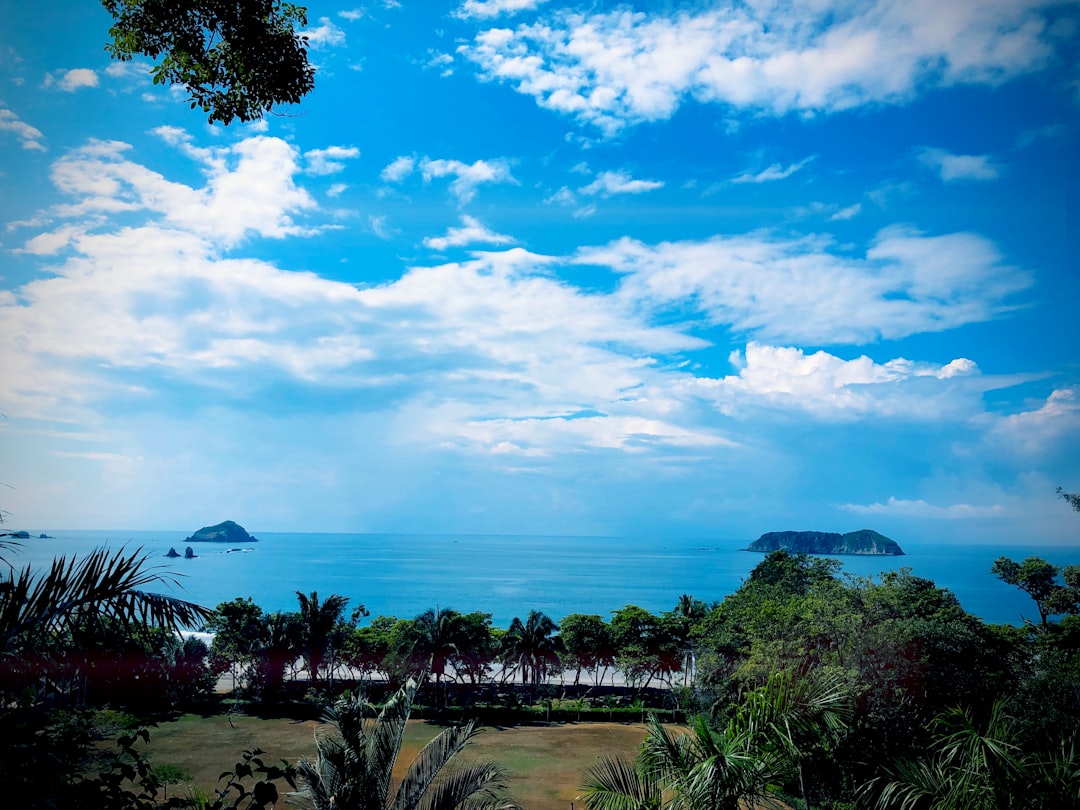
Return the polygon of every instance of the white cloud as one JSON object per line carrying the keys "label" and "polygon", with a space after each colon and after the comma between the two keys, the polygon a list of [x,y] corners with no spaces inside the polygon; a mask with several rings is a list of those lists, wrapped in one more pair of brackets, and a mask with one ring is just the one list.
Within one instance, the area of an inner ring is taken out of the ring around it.
{"label": "white cloud", "polygon": [[1044,65],[1053,50],[1046,19],[1055,0],[955,0],[945,8],[928,0],[898,3],[887,0],[840,4],[801,0],[726,4],[702,11],[579,13],[562,9],[535,23],[483,31],[459,50],[477,65],[483,77],[504,81],[542,106],[596,126],[609,135],[630,124],[667,119],[687,99],[725,104],[778,115],[793,111],[831,112],[877,102],[903,102],[924,88],[965,83],[995,84]]}
{"label": "white cloud", "polygon": [[401,181],[414,171],[416,163],[416,158],[408,156],[399,156],[382,170],[380,177],[385,182],[397,183]]}
{"label": "white cloud", "polygon": [[437,251],[442,251],[450,247],[459,247],[472,244],[512,244],[515,240],[509,236],[493,232],[474,217],[466,215],[461,217],[462,227],[449,228],[445,236],[439,237],[428,237],[423,240],[424,246]]}
{"label": "white cloud", "polygon": [[578,189],[579,193],[589,196],[596,195],[607,197],[617,194],[639,194],[658,189],[664,186],[663,181],[633,179],[629,174],[623,171],[606,171],[599,174],[593,182]]}
{"label": "white cloud", "polygon": [[858,515],[907,517],[937,520],[967,520],[1005,517],[1008,511],[1001,504],[979,505],[959,503],[942,506],[929,503],[924,500],[907,500],[890,497],[886,503],[875,503],[866,505],[854,504],[841,504],[840,508]]}
{"label": "white cloud", "polygon": [[386,240],[392,238],[395,232],[387,224],[387,217],[384,215],[369,215],[368,222],[370,229],[378,238]]}
{"label": "white cloud", "polygon": [[478,160],[470,165],[458,160],[436,159],[424,158],[419,164],[419,168],[425,181],[429,181],[434,178],[454,177],[449,188],[462,204],[467,203],[473,199],[479,185],[487,183],[503,183],[518,184],[517,180],[512,176],[509,163],[505,160],[499,159],[490,161]]}
{"label": "white cloud", "polygon": [[918,159],[925,165],[938,173],[942,181],[947,182],[958,180],[993,180],[999,176],[999,170],[988,155],[966,155],[954,154],[942,149],[929,147],[921,150]]}
{"label": "white cloud", "polygon": [[442,77],[447,77],[453,75],[453,68],[454,58],[451,54],[429,50],[430,57],[424,67],[439,70]]}
{"label": "white cloud", "polygon": [[577,203],[576,195],[568,187],[564,186],[543,200],[545,204],[556,204],[566,206],[571,206]]}
{"label": "white cloud", "polygon": [[330,197],[336,197],[341,195],[348,187],[348,185],[344,183],[335,183],[330,186],[326,193]]}
{"label": "white cloud", "polygon": [[788,240],[763,234],[715,238],[702,242],[672,242],[651,246],[626,238],[603,247],[581,249],[575,261],[608,267],[624,276],[619,293],[646,307],[662,309],[677,305],[699,310],[713,323],[727,325],[738,333],[760,338],[815,345],[851,343],[859,344],[954,328],[964,324],[988,320],[1009,311],[1008,297],[1030,286],[1030,274],[1004,264],[992,242],[968,232],[929,237],[909,228],[895,227],[882,230],[863,257],[854,257],[823,239]]}
{"label": "white cloud", "polygon": [[305,29],[302,33],[311,48],[318,49],[340,46],[344,44],[346,40],[345,32],[326,17],[321,17],[319,21],[319,25]]}
{"label": "white cloud", "polygon": [[989,427],[986,437],[987,442],[993,447],[1003,449],[1012,455],[1022,458],[1042,457],[1051,452],[1063,453],[1073,460],[1080,449],[1080,387],[1065,387],[1054,390],[1038,407],[1001,417],[986,417]]}
{"label": "white cloud", "polygon": [[736,184],[769,182],[787,178],[801,169],[815,158],[809,157],[785,167],[778,163],[774,163],[760,172],[744,172],[732,178],[731,182]]}
{"label": "white cloud", "polygon": [[362,19],[365,15],[365,11],[361,8],[355,8],[357,9],[345,10],[340,10],[337,15],[350,22],[354,22]]}
{"label": "white cloud", "polygon": [[0,107],[0,132],[12,132],[20,141],[23,149],[39,151],[47,151],[43,143],[44,137],[41,131],[23,121],[12,111],[4,107]]}
{"label": "white cloud", "polygon": [[55,207],[52,213],[63,218],[131,211],[145,211],[162,215],[165,221],[198,234],[202,238],[232,246],[250,233],[277,238],[310,232],[295,221],[293,216],[317,208],[313,198],[292,181],[298,171],[296,148],[282,140],[263,136],[250,137],[224,149],[195,148],[180,129],[161,127],[155,132],[189,157],[202,163],[208,179],[205,187],[197,189],[165,179],[162,175],[124,158],[128,144],[93,140],[54,162],[51,179],[60,191],[76,199],[73,203]]}
{"label": "white cloud", "polygon": [[474,18],[488,18],[525,11],[532,10],[543,4],[547,0],[467,0],[454,14],[458,17],[463,19]]}
{"label": "white cloud", "polygon": [[862,207],[860,203],[856,203],[834,213],[829,219],[833,221],[842,221],[852,219],[861,213]]}
{"label": "white cloud", "polygon": [[46,76],[44,84],[46,88],[55,87],[66,92],[74,92],[80,89],[96,87],[99,85],[99,77],[94,70],[86,68],[79,68],[63,71],[57,71]]}
{"label": "white cloud", "polygon": [[808,354],[799,348],[774,346],[750,342],[744,350],[733,351],[730,360],[739,373],[721,378],[686,378],[677,384],[674,392],[710,401],[721,412],[737,417],[760,413],[763,408],[811,414],[820,419],[846,421],[872,417],[903,421],[961,420],[979,410],[982,392],[1015,384],[1015,379],[983,377],[974,362],[962,357],[944,365],[914,362],[900,357],[880,364],[865,356],[847,360],[823,351]]}
{"label": "white cloud", "polygon": [[307,164],[306,173],[313,175],[327,175],[339,172],[345,168],[345,164],[340,161],[355,158],[360,155],[359,149],[354,147],[330,146],[324,149],[314,149],[303,154]]}
{"label": "white cloud", "polygon": [[152,66],[148,63],[136,60],[129,61],[115,61],[111,63],[104,69],[103,73],[110,78],[132,82],[139,82],[151,79],[150,72]]}

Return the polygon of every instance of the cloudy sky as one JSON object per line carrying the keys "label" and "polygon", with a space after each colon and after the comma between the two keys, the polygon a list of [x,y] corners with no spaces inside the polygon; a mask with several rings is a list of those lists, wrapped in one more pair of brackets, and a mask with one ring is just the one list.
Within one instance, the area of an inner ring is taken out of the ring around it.
{"label": "cloudy sky", "polygon": [[310,3],[308,33],[317,89],[303,102],[250,125],[210,126],[177,89],[152,85],[146,63],[111,63],[104,49],[110,18],[94,0],[4,4],[0,41],[0,495],[17,527],[188,530],[229,517],[254,530],[675,535],[750,539],[767,530],[875,528],[900,540],[1080,544],[1080,523],[1054,489],[1080,490],[1080,283],[1076,267],[1080,244],[1080,6],[1048,0],[748,0],[720,3],[560,4],[557,0],[373,1],[363,5]]}

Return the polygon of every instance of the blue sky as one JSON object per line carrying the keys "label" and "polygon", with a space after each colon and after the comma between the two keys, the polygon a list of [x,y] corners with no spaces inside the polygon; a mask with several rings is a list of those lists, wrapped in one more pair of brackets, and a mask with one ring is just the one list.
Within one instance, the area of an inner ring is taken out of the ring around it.
{"label": "blue sky", "polygon": [[211,126],[186,104],[183,90],[151,85],[145,63],[111,64],[103,48],[110,19],[94,0],[4,5],[0,42],[0,411],[2,505],[20,528],[185,529],[231,517],[253,530],[676,535],[750,539],[767,530],[875,528],[901,541],[1080,544],[1080,524],[1054,489],[1080,490],[1080,368],[1077,364],[1080,8],[1075,3],[1008,0],[572,4],[526,0],[309,4],[310,57],[318,70],[314,93],[258,123]]}

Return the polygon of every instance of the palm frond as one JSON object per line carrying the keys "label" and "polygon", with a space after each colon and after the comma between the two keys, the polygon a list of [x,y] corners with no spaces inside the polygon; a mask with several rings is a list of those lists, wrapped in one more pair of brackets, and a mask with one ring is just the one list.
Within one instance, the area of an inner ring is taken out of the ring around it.
{"label": "palm frond", "polygon": [[657,810],[661,807],[662,795],[660,787],[650,774],[636,764],[622,759],[604,757],[585,772],[581,786],[580,798],[584,801],[587,810]]}
{"label": "palm frond", "polygon": [[365,754],[369,769],[379,786],[379,796],[389,797],[392,773],[399,754],[406,725],[418,687],[418,682],[410,678],[405,685],[389,700],[385,703],[369,736],[365,748]]}
{"label": "palm frond", "polygon": [[394,810],[412,810],[453,756],[457,754],[477,732],[474,721],[465,725],[446,729],[427,744],[410,764],[390,806]]}
{"label": "palm frond", "polygon": [[160,566],[148,566],[146,556],[138,549],[129,553],[124,549],[111,553],[105,549],[96,549],[84,558],[63,557],[55,558],[46,572],[37,572],[29,565],[18,571],[13,570],[0,593],[0,647],[7,649],[13,640],[28,633],[62,632],[86,609],[122,623],[135,622],[175,630],[196,625],[209,618],[213,611],[179,598],[145,591],[143,587],[155,583],[178,585],[177,577],[162,572]]}
{"label": "palm frond", "polygon": [[[659,782],[661,776],[669,778],[682,778],[688,776],[693,764],[690,754],[691,745],[687,734],[674,734],[664,727],[655,715],[651,715],[646,737],[642,745],[640,757],[642,767]],[[692,726],[692,734],[697,734],[701,731]]]}
{"label": "palm frond", "polygon": [[401,810],[454,810],[464,804],[469,803],[485,808],[506,807],[507,803],[501,797],[501,792],[506,786],[506,771],[495,762],[479,762],[460,767],[444,773],[440,779],[429,786],[415,804],[402,806]]}
{"label": "palm frond", "polygon": [[944,803],[950,794],[947,774],[935,764],[922,761],[899,762],[891,772],[892,779],[878,778],[864,786],[860,794],[869,799],[877,794],[874,806],[883,810],[935,810],[949,806]]}

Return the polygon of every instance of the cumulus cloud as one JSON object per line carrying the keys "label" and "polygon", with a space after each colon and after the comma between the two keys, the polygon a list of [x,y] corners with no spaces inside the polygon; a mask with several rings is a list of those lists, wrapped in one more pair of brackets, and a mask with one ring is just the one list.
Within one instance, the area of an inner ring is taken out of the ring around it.
{"label": "cumulus cloud", "polygon": [[346,167],[342,160],[355,158],[360,155],[359,149],[355,147],[330,146],[324,149],[314,149],[303,154],[307,164],[306,173],[313,175],[328,175],[342,171]]}
{"label": "cumulus cloud", "polygon": [[419,169],[425,181],[429,181],[434,178],[453,177],[449,188],[462,204],[470,202],[475,196],[478,188],[481,184],[498,183],[519,184],[511,173],[509,161],[498,159],[490,161],[478,160],[471,164],[456,160],[424,158],[419,164]]}
{"label": "cumulus cloud", "polygon": [[99,85],[99,77],[94,70],[86,68],[78,68],[49,74],[45,78],[44,87],[49,88],[53,87],[66,92],[74,92],[80,89],[96,87]]}
{"label": "cumulus cloud", "polygon": [[186,155],[202,163],[208,182],[200,189],[172,181],[126,158],[130,145],[119,142],[93,140],[63,156],[52,165],[52,181],[59,190],[75,200],[71,203],[54,207],[52,214],[59,217],[84,217],[88,215],[143,211],[162,215],[164,221],[198,234],[202,238],[232,246],[249,234],[278,238],[311,232],[295,220],[296,215],[315,209],[317,204],[307,191],[296,186],[293,177],[299,172],[297,149],[281,139],[259,136],[248,138],[226,148],[206,149],[193,146],[182,131],[164,126],[156,132]]}
{"label": "cumulus cloud", "polygon": [[954,154],[942,149],[929,147],[921,150],[918,159],[926,166],[938,173],[942,181],[949,182],[960,180],[993,180],[999,176],[999,170],[988,155],[970,155]]}
{"label": "cumulus cloud", "polygon": [[477,219],[467,215],[461,217],[462,227],[451,227],[443,237],[428,237],[423,240],[424,246],[441,252],[449,247],[459,247],[474,244],[510,244],[515,241],[512,237],[491,231]]}
{"label": "cumulus cloud", "polygon": [[879,363],[864,355],[850,360],[822,351],[809,354],[798,348],[773,346],[751,342],[742,350],[733,351],[730,360],[739,373],[720,378],[691,378],[680,381],[676,391],[708,400],[722,412],[736,417],[770,408],[781,412],[806,412],[822,419],[847,421],[870,416],[919,421],[963,418],[976,409],[983,391],[1013,384],[1014,380],[983,377],[973,361],[960,357],[947,364],[920,363],[901,358]]}
{"label": "cumulus cloud", "polygon": [[535,9],[548,0],[467,0],[462,6],[454,12],[456,16],[463,19],[476,18],[486,19],[496,17],[505,14],[511,14]]}
{"label": "cumulus cloud", "polygon": [[[982,410],[982,393],[1010,382],[980,373],[975,363],[962,357],[945,364],[842,356],[753,340],[731,357],[735,370],[726,376],[706,376],[685,360],[711,345],[695,332],[713,321],[750,334],[800,333],[845,342],[935,328],[1000,312],[1004,297],[1023,286],[986,241],[966,233],[931,238],[903,228],[883,231],[862,256],[854,257],[823,240],[786,240],[762,234],[650,246],[627,240],[565,256],[544,256],[519,248],[472,251],[468,260],[408,268],[399,277],[365,288],[232,255],[241,239],[306,233],[298,218],[318,210],[296,180],[306,162],[293,145],[259,135],[223,147],[199,148],[180,129],[159,127],[156,134],[203,169],[201,186],[175,182],[134,161],[131,146],[95,140],[55,161],[51,180],[71,201],[49,213],[64,222],[27,240],[24,248],[42,255],[45,274],[0,299],[0,345],[21,347],[9,374],[26,383],[5,398],[4,409],[25,417],[54,419],[102,401],[163,398],[163,379],[236,397],[258,397],[258,386],[301,386],[323,393],[356,392],[401,420],[394,439],[466,453],[534,459],[587,451],[618,453],[740,452],[743,442],[734,431],[748,414],[768,412],[839,422],[875,415],[892,420],[965,420]],[[462,215],[460,225],[424,242],[431,249],[512,243],[476,218]],[[475,180],[472,164],[406,158],[400,173]],[[584,288],[559,278],[558,270],[586,263],[609,266],[618,283]],[[371,216],[367,226],[378,235],[391,234],[386,218]],[[678,308],[699,309],[705,317],[671,318]]]}
{"label": "cumulus cloud", "polygon": [[0,132],[9,132],[15,135],[19,140],[23,149],[39,151],[47,151],[43,143],[44,137],[41,131],[23,121],[10,109],[0,107]]}
{"label": "cumulus cloud", "polygon": [[1053,450],[1069,454],[1072,459],[1080,448],[1080,386],[1057,388],[1042,402],[1033,408],[1004,416],[986,417],[989,427],[985,439],[990,445],[1004,450],[1014,456],[1022,458],[1040,457]]}
{"label": "cumulus cloud", "polygon": [[907,500],[890,497],[887,502],[863,505],[857,504],[840,504],[841,509],[859,515],[908,517],[938,520],[967,520],[1006,517],[1007,510],[1001,504],[979,505],[960,503],[943,506],[929,503],[923,499]]}
{"label": "cumulus cloud", "polygon": [[400,182],[411,174],[415,170],[416,160],[414,157],[406,156],[399,156],[382,170],[380,174],[381,179],[385,182],[395,183]]}
{"label": "cumulus cloud", "polygon": [[870,103],[905,101],[922,88],[967,83],[994,84],[1043,66],[1053,51],[1047,16],[1054,0],[1015,3],[1010,0],[955,0],[946,11],[926,0],[900,4],[884,0],[836,5],[803,0],[733,4],[696,11],[580,13],[562,9],[535,23],[484,30],[459,50],[476,64],[482,77],[508,83],[519,92],[534,97],[541,106],[595,126],[610,135],[631,124],[667,119],[686,99],[720,103],[776,115],[792,112],[832,112]]}
{"label": "cumulus cloud", "polygon": [[345,32],[326,17],[321,17],[319,21],[319,25],[307,28],[302,32],[311,48],[318,49],[341,46],[346,42]]}
{"label": "cumulus cloud", "polygon": [[581,249],[575,261],[608,267],[624,276],[619,293],[649,307],[685,306],[699,310],[711,321],[752,337],[815,345],[862,343],[948,329],[996,317],[1009,310],[1009,297],[1031,285],[1030,273],[1005,265],[992,242],[970,232],[928,236],[910,228],[894,227],[881,231],[863,257],[851,256],[824,239],[789,240],[764,234],[714,238],[701,242],[670,242],[652,246],[625,238],[604,247]]}

